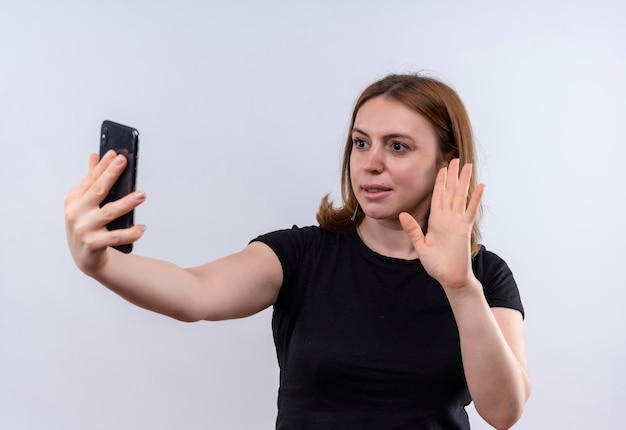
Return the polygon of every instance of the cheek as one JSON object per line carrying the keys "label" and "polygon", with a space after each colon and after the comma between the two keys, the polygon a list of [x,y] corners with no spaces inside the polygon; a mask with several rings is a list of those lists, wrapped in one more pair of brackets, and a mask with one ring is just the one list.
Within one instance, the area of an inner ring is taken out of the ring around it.
{"label": "cheek", "polygon": [[358,175],[359,170],[360,172],[359,158],[358,156],[351,156],[348,163],[349,176],[352,182],[354,182],[354,180]]}
{"label": "cheek", "polygon": [[419,169],[407,169],[401,176],[396,178],[397,181],[400,181],[406,184],[415,190],[420,190],[420,192],[432,192],[435,182],[438,170],[435,165],[431,167]]}
{"label": "cheek", "polygon": [[357,183],[355,176],[355,167],[351,157],[349,162],[348,171],[348,176],[350,183],[348,184],[350,188],[354,193],[355,191],[355,185],[353,184]]}

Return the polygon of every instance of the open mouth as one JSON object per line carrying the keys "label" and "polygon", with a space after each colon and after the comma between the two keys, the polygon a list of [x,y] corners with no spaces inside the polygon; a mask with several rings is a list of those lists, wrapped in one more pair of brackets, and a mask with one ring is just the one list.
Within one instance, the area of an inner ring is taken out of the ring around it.
{"label": "open mouth", "polygon": [[363,189],[365,192],[372,193],[377,193],[384,192],[392,190],[391,189],[387,187],[363,187]]}
{"label": "open mouth", "polygon": [[361,188],[364,197],[369,200],[378,200],[383,199],[390,195],[392,190],[391,188],[379,185],[366,185]]}

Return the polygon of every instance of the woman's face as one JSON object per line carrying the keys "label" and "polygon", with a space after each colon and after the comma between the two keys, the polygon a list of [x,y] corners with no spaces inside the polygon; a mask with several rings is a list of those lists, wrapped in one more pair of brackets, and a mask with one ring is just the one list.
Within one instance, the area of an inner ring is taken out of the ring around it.
{"label": "woman's face", "polygon": [[438,170],[446,164],[439,149],[436,133],[427,119],[402,103],[383,96],[379,96],[365,102],[357,112],[351,136],[353,143],[350,158],[350,174],[353,191],[366,217],[379,220],[389,220],[397,222],[399,213],[405,211],[413,215],[419,222],[423,222],[428,214],[433,187]]}

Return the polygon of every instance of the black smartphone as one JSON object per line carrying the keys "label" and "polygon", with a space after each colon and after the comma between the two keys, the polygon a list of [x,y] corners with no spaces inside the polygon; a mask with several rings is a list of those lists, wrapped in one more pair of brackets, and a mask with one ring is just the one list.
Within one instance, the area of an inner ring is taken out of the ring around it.
{"label": "black smartphone", "polygon": [[[136,184],[137,167],[139,140],[139,133],[137,129],[110,121],[106,120],[101,124],[100,141],[100,160],[106,152],[112,149],[126,157],[127,163],[124,171],[114,184],[106,197],[100,204],[101,207],[108,203],[119,199],[134,191]],[[134,210],[127,213],[107,224],[108,230],[121,229],[131,227],[134,223]],[[126,244],[113,247],[122,252],[129,253],[132,251],[132,244]]]}

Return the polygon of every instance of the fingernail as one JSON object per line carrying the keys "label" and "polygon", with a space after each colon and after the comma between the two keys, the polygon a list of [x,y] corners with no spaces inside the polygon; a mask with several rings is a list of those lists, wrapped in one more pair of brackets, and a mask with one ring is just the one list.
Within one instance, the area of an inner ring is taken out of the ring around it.
{"label": "fingernail", "polygon": [[123,164],[124,155],[118,155],[116,159],[115,160],[115,165],[119,166]]}
{"label": "fingernail", "polygon": [[135,192],[135,199],[138,200],[144,200],[146,195],[144,191],[140,190]]}

